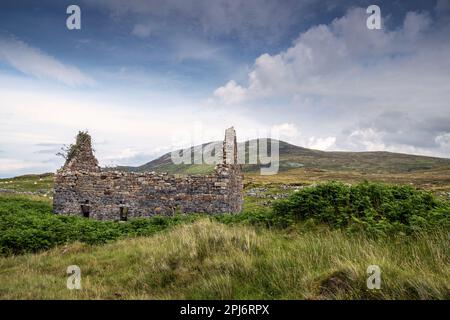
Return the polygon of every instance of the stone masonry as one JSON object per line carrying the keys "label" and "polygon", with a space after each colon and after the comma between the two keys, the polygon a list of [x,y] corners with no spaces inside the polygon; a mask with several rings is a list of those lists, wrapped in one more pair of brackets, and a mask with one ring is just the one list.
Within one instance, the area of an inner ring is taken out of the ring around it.
{"label": "stone masonry", "polygon": [[241,165],[237,164],[237,149],[236,136],[234,128],[228,128],[225,133],[225,139],[223,143],[223,161],[215,167],[214,173],[203,175],[173,175],[165,173],[146,172],[142,173],[133,172],[107,171],[100,168],[91,148],[91,137],[86,134],[77,137],[77,147],[70,158],[62,168],[58,170],[55,177],[54,198],[54,212],[58,214],[77,215],[103,220],[123,220],[134,217],[146,217],[156,215],[171,215],[177,212],[188,213],[236,213],[241,211],[243,200],[243,178]]}

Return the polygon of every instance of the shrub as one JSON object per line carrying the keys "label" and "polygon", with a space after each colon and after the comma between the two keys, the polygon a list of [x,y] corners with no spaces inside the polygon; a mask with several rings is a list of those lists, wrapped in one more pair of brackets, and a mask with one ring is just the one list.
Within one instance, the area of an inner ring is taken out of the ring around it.
{"label": "shrub", "polygon": [[63,157],[66,161],[66,163],[70,162],[80,149],[80,148],[86,141],[90,139],[90,137],[87,131],[79,131],[79,132],[76,138],[76,143],[74,144],[70,144],[69,146],[65,146],[60,149],[62,150],[55,155],[57,155]]}
{"label": "shrub", "polygon": [[12,196],[0,196],[0,255],[21,254],[27,252],[34,252],[48,249],[52,247],[78,241],[90,244],[101,244],[124,237],[146,236],[184,222],[190,222],[197,219],[197,215],[158,216],[150,218],[142,218],[132,219],[127,223],[121,223],[110,221],[101,221],[74,216],[56,215],[52,213],[51,203],[22,197]]}
{"label": "shrub", "polygon": [[338,228],[344,228],[349,231],[362,230],[377,234],[388,234],[392,232],[402,232],[407,233],[437,227],[450,228],[450,205],[440,201],[430,193],[407,186],[386,185],[366,182],[351,186],[336,182],[329,182],[306,188],[292,194],[289,198],[273,202],[273,213],[281,217],[289,217],[295,221],[303,221],[309,219]]}

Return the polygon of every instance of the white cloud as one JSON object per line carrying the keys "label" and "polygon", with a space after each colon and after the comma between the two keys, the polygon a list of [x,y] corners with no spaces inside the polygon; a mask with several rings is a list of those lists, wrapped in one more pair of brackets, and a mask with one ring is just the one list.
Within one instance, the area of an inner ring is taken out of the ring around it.
{"label": "white cloud", "polygon": [[435,138],[435,142],[441,146],[442,147],[448,149],[450,149],[450,133],[445,133],[440,135],[439,135]]}
{"label": "white cloud", "polygon": [[[365,25],[366,14],[363,9],[352,9],[343,17],[335,20],[329,25],[321,25],[312,27],[298,37],[290,48],[275,55],[263,54],[256,59],[252,69],[249,73],[247,87],[242,87],[235,83],[248,98],[263,98],[269,96],[289,94],[343,94],[375,96],[381,93],[386,94],[390,88],[390,94],[395,96],[392,87],[393,82],[400,86],[409,88],[418,84],[422,85],[423,69],[413,65],[419,63],[425,68],[435,52],[430,47],[431,39],[427,39],[426,31],[430,28],[431,21],[428,14],[411,12],[407,14],[402,28],[394,31],[378,30],[368,30]],[[429,69],[426,76],[433,76],[437,69]],[[450,44],[442,47],[446,53],[450,53]],[[436,76],[448,76],[443,69]],[[399,71],[396,78],[392,76],[395,70]],[[353,85],[357,85],[359,92],[355,92]],[[449,68],[449,63],[443,62],[444,67]],[[429,59],[423,60],[424,53]]]}
{"label": "white cloud", "polygon": [[390,141],[385,137],[388,133],[371,128],[362,128],[352,132],[347,136],[343,136],[339,142],[343,150],[348,151],[383,151],[410,154],[418,154],[428,156],[449,157],[450,134],[444,134],[437,137],[435,142],[439,144],[439,148],[431,149],[408,144]]}
{"label": "white cloud", "polygon": [[[25,169],[23,165],[14,167],[11,161],[3,169],[4,175],[11,176],[27,172],[32,173],[56,170],[61,164],[61,159],[51,152],[41,152],[44,144],[55,144],[55,150],[64,144],[72,143],[77,131],[87,129],[91,133],[97,157],[101,165],[141,165],[166,152],[173,150],[173,139],[178,129],[182,130],[188,138],[195,130],[194,123],[201,123],[202,129],[195,138],[195,144],[223,139],[224,129],[234,125],[237,130],[239,139],[246,139],[246,133],[262,125],[251,117],[247,117],[234,110],[218,107],[205,112],[205,108],[196,100],[191,102],[187,97],[180,100],[175,97],[148,96],[131,99],[122,96],[116,92],[98,92],[94,94],[68,89],[56,92],[38,84],[30,85],[23,79],[13,79],[0,74],[0,142],[2,158],[19,159],[27,163],[40,163],[42,167]],[[7,83],[13,83],[12,89]]]}
{"label": "white cloud", "polygon": [[300,136],[300,132],[296,126],[295,124],[289,123],[284,123],[272,126],[272,132],[277,135],[281,138],[294,139],[299,137]]}
{"label": "white cloud", "polygon": [[43,52],[37,48],[30,46],[22,41],[12,38],[4,38],[0,40],[0,61],[8,64],[23,73],[40,79],[48,79],[60,82],[66,85],[74,87],[84,85],[92,85],[96,82],[74,66],[68,65],[61,62],[55,58]]}
{"label": "white cloud", "polygon": [[296,125],[292,123],[284,123],[272,126],[271,131],[273,134],[281,140],[297,145],[302,146],[308,148],[322,150],[329,150],[335,147],[336,137],[330,136],[325,137],[307,136],[303,135]]}
{"label": "white cloud", "polygon": [[20,160],[18,159],[0,158],[0,174],[3,174],[8,173],[12,171],[17,171],[25,169],[33,169],[40,168],[42,167],[42,163],[38,162],[32,162]]}
{"label": "white cloud", "polygon": [[419,34],[425,32],[432,25],[432,21],[428,13],[408,12],[404,20],[403,26],[403,30],[406,37],[413,39],[417,38]]}
{"label": "white cloud", "polygon": [[322,138],[310,137],[307,145],[309,148],[321,150],[331,150],[334,146],[335,148],[336,137],[328,137]]}
{"label": "white cloud", "polygon": [[127,147],[129,148],[126,148],[119,150],[113,154],[105,156],[104,159],[107,160],[118,160],[132,158],[139,154],[140,152],[134,148]]}
{"label": "white cloud", "polygon": [[[432,118],[440,118],[448,113],[448,103],[450,96],[450,43],[448,36],[450,24],[443,25],[433,20],[428,12],[410,12],[406,14],[403,23],[395,29],[369,30],[366,26],[367,15],[364,8],[350,9],[343,17],[333,20],[330,24],[314,26],[299,35],[290,48],[275,54],[262,53],[256,60],[248,73],[246,84],[241,84],[231,80],[225,85],[216,89],[214,95],[218,101],[231,101],[239,106],[254,107],[256,114],[266,105],[265,111],[272,105],[271,115],[282,113],[294,123],[302,123],[302,137],[313,137],[302,141],[304,145],[325,149],[337,147],[344,149],[405,151],[450,156],[450,151],[437,148],[435,140],[438,130],[432,126]],[[389,113],[409,116],[397,119],[399,128],[402,120],[424,124],[421,129],[406,126],[403,130],[390,129],[387,133],[378,117]],[[439,124],[441,132],[450,130],[449,125]],[[286,101],[286,108],[280,102],[275,105],[272,101]]]}
{"label": "white cloud", "polygon": [[237,85],[237,84],[234,80],[230,80],[225,86],[218,88],[214,91],[214,96],[218,98],[227,104],[239,103],[240,102],[244,99],[247,89],[246,89],[241,86]]}
{"label": "white cloud", "polygon": [[347,140],[347,144],[351,146],[351,149],[356,150],[378,151],[382,151],[386,150],[386,146],[382,141],[382,133],[378,132],[372,128],[368,128],[366,129],[359,129],[354,131],[350,133]]}

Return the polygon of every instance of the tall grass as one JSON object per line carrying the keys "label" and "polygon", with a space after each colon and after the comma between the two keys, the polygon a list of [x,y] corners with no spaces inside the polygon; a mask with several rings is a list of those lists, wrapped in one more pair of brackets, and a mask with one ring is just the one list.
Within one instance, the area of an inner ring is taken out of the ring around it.
{"label": "tall grass", "polygon": [[[321,233],[310,231],[289,234],[238,225],[226,225],[207,219],[202,219],[192,224],[179,225],[170,230],[147,237],[123,240],[101,246],[93,246],[79,243],[58,247],[42,253],[0,258],[0,298],[61,299],[275,299],[450,299],[449,239],[445,232],[437,231],[413,238],[407,237],[391,241],[384,241],[367,238],[362,234],[347,235],[340,230],[323,229]],[[81,268],[82,290],[67,290],[65,269],[70,265],[77,265]],[[381,290],[370,290],[366,288],[367,267],[374,264],[381,267]]]}

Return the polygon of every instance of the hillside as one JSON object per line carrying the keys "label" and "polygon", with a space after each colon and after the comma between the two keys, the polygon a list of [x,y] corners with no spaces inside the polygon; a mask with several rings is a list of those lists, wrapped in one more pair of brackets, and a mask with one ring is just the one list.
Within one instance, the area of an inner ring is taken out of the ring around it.
{"label": "hillside", "polygon": [[[309,149],[293,145],[283,141],[279,141],[280,167],[280,171],[285,171],[298,168],[335,171],[355,171],[369,173],[405,173],[417,171],[443,169],[450,169],[450,159],[386,152],[332,152]],[[135,167],[118,167],[122,170],[135,171],[149,171],[190,174],[203,173],[213,170],[213,166],[209,165],[174,165],[171,160],[171,153],[166,153],[160,157],[141,166]],[[261,165],[254,165],[244,164],[244,172],[254,173],[259,171]],[[248,151],[249,141],[245,142],[246,158],[248,160]],[[200,148],[197,145],[195,149]],[[213,142],[219,144],[221,142]]]}
{"label": "hillside", "polygon": [[32,194],[44,196],[50,196],[53,188],[54,173],[45,173],[43,174],[34,174],[24,175],[12,178],[0,179],[0,193],[15,193]]}

